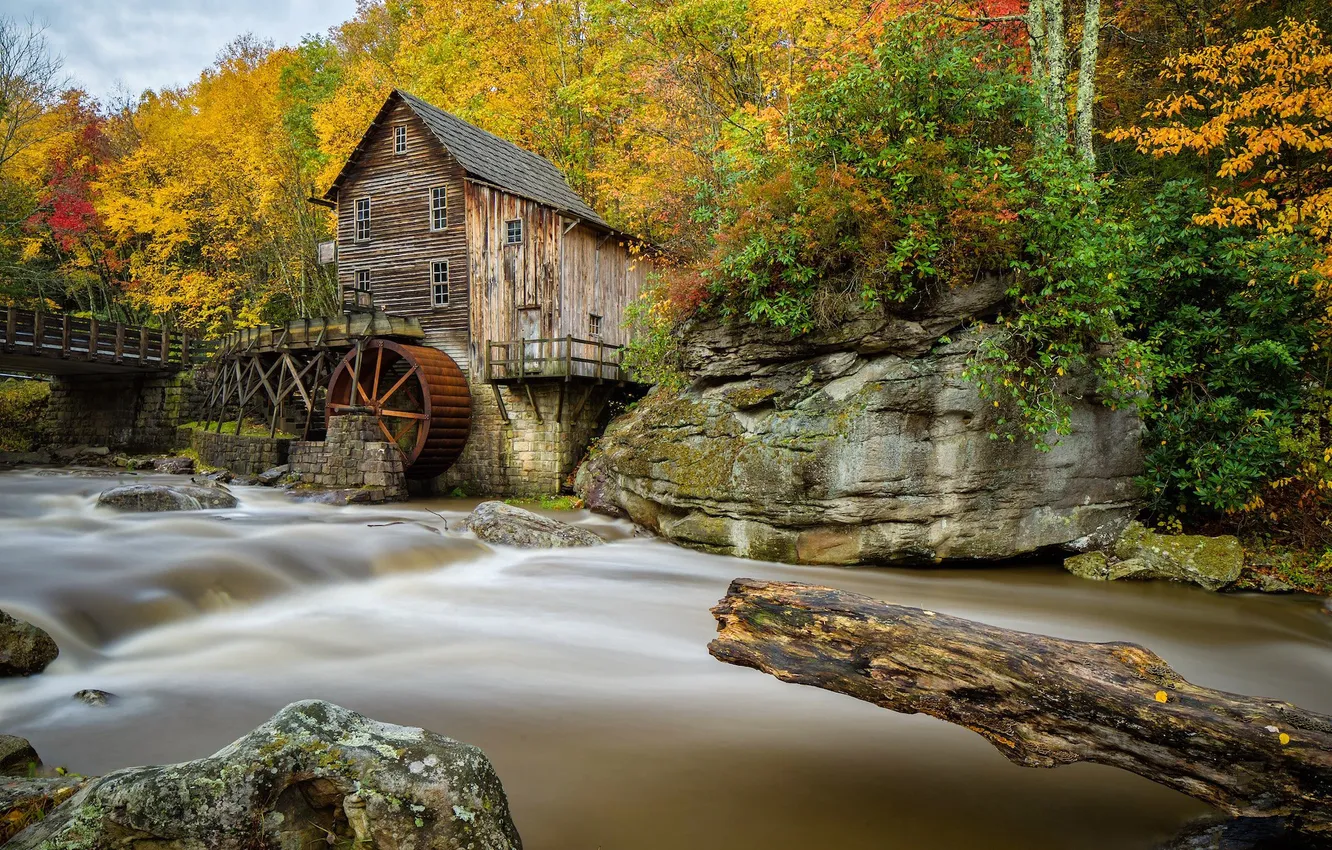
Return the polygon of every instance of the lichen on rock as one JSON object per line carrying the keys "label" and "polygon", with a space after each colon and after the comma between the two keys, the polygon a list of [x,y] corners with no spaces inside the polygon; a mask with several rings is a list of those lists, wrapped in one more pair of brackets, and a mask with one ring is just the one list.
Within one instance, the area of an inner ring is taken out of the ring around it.
{"label": "lichen on rock", "polygon": [[127,846],[151,846],[160,850],[248,850],[324,846],[413,850],[469,848],[473,850],[521,850],[521,840],[511,820],[503,787],[485,755],[476,748],[422,729],[382,723],[330,703],[309,700],[289,705],[268,722],[210,757],[175,765],[131,768],[97,778],[41,821],[19,834],[7,845],[15,850],[99,850]]}

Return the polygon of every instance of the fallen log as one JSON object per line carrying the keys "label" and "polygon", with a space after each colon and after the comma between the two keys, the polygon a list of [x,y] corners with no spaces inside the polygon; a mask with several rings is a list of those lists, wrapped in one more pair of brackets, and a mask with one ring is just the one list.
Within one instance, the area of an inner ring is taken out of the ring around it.
{"label": "fallen log", "polygon": [[1280,701],[1206,689],[1187,682],[1155,653],[1129,642],[1088,643],[1019,632],[823,587],[742,578],[735,580],[714,610],[719,634],[709,645],[710,654],[722,661],[767,672],[782,680],[838,692],[905,714],[922,713],[975,730],[1018,766],[1045,767],[1087,761],[1125,769],[1211,804],[1237,817],[1283,817],[1296,828],[1315,833],[1332,834],[1332,718]]}

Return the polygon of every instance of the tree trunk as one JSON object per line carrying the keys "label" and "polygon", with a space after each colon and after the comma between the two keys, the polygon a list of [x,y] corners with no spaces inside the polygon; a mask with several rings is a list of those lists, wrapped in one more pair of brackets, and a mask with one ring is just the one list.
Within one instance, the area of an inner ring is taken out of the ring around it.
{"label": "tree trunk", "polygon": [[974,730],[1018,766],[1043,767],[1086,761],[1122,768],[1241,816],[1280,817],[1309,832],[1332,833],[1332,719],[1280,701],[1229,694],[1191,685],[1150,650],[1128,643],[1088,643],[1022,633],[822,587],[737,578],[713,612],[720,628],[708,651],[721,661],[762,670],[780,679],[839,692],[901,713],[924,713]]}
{"label": "tree trunk", "polygon": [[1076,147],[1083,160],[1094,170],[1096,163],[1094,144],[1094,127],[1093,116],[1095,89],[1095,76],[1099,51],[1100,0],[1085,0],[1085,9],[1079,61],[1079,70],[1075,106],[1075,123],[1074,134]]}

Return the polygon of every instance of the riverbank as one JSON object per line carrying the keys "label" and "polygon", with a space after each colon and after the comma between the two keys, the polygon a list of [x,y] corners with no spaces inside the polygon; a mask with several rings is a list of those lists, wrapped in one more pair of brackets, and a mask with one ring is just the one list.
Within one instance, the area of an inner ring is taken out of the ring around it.
{"label": "riverbank", "polygon": [[[906,847],[1148,850],[1205,808],[1147,781],[1089,765],[1035,772],[1012,767],[972,733],[722,666],[706,655],[715,627],[708,612],[736,576],[813,582],[1012,628],[1087,640],[1130,640],[1151,646],[1192,681],[1215,688],[1282,698],[1320,712],[1332,710],[1325,684],[1332,676],[1332,619],[1307,597],[1217,594],[1167,582],[1094,584],[1066,574],[1056,561],[1001,568],[885,570],[787,566],[704,554],[633,536],[631,525],[579,511],[558,514],[613,541],[593,549],[525,552],[492,548],[454,533],[475,499],[336,508],[292,502],[278,490],[236,486],[241,507],[228,511],[124,516],[95,510],[90,501],[117,480],[31,469],[0,474],[0,533],[5,541],[0,607],[50,631],[62,655],[42,676],[0,683],[0,730],[28,738],[48,763],[91,775],[133,764],[170,763],[209,753],[265,721],[285,703],[316,695],[385,721],[426,727],[482,747],[503,780],[519,830],[530,846],[568,850],[599,846],[651,850],[684,847],[881,848],[886,834]],[[71,693],[97,687],[122,697],[104,709],[72,702]],[[133,480],[169,482],[178,478],[143,474]]]}

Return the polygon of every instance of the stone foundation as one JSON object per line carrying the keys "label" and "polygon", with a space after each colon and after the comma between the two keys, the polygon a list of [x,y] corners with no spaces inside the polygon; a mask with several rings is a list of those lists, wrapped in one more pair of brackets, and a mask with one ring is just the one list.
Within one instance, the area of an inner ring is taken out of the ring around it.
{"label": "stone foundation", "polygon": [[50,446],[105,446],[114,450],[134,452],[168,451],[176,446],[178,425],[198,418],[207,389],[200,381],[197,385],[192,372],[174,375],[118,377],[98,376],[58,377],[53,379],[43,430]]}
{"label": "stone foundation", "polygon": [[471,433],[462,455],[453,467],[433,482],[432,490],[445,494],[458,487],[470,495],[532,497],[557,494],[567,489],[567,481],[600,429],[608,403],[619,390],[611,384],[566,383],[563,412],[560,408],[560,384],[533,385],[531,402],[524,388],[503,386],[499,389],[509,421],[504,421],[490,383],[473,382],[470,388],[472,399]]}
{"label": "stone foundation", "polygon": [[200,462],[208,466],[224,468],[237,475],[256,475],[274,467],[288,463],[290,439],[255,436],[239,436],[189,428],[180,428],[178,441],[181,446],[187,446],[197,453]]}
{"label": "stone foundation", "polygon": [[402,456],[396,446],[382,440],[382,434],[375,418],[367,415],[343,415],[330,418],[326,441],[291,441],[288,459],[292,477],[300,483],[329,489],[374,488],[383,491],[386,498],[405,498],[407,493]]}

